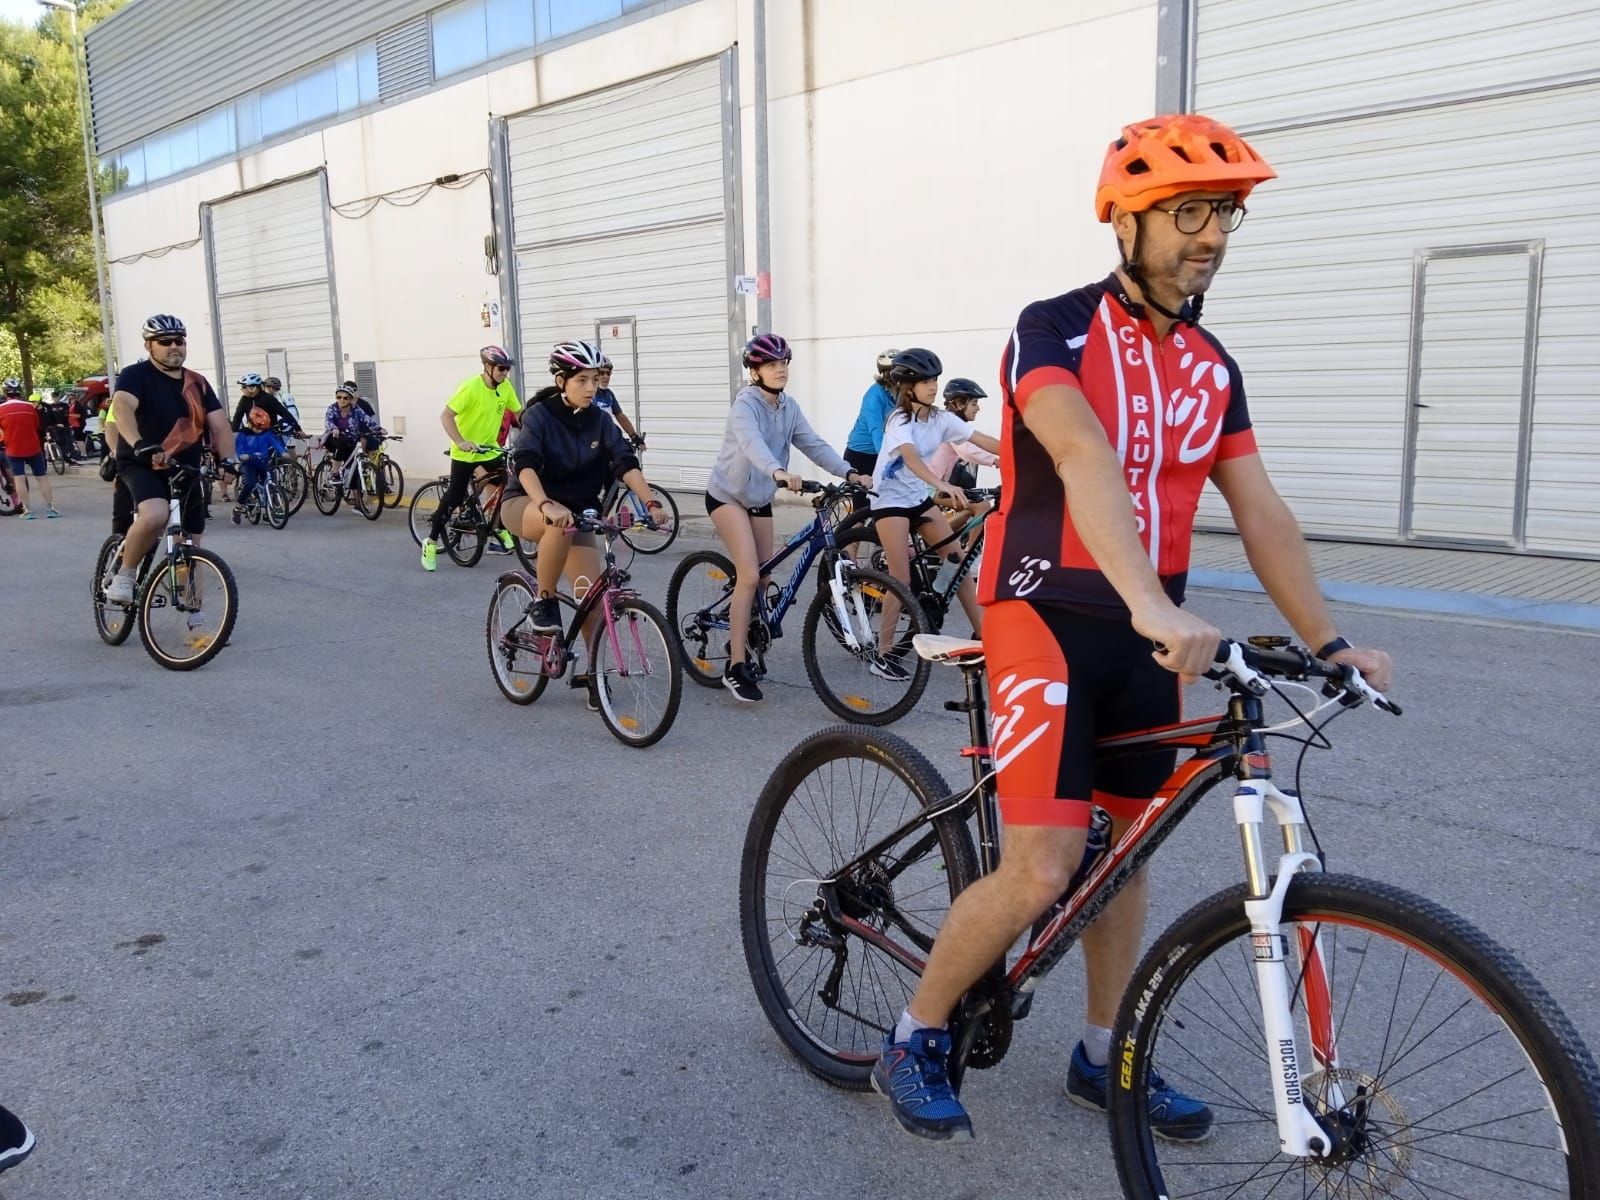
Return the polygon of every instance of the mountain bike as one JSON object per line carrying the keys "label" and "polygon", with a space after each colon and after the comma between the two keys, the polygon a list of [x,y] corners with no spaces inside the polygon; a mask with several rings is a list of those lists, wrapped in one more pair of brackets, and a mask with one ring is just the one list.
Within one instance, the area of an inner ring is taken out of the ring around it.
{"label": "mountain bike", "polygon": [[[939,634],[952,607],[959,608],[959,590],[962,583],[977,567],[981,558],[986,520],[995,511],[992,507],[967,522],[948,539],[929,546],[917,531],[912,533],[914,552],[909,560],[910,588],[921,606],[928,632]],[[846,518],[835,534],[840,551],[862,564],[887,573],[888,568],[870,510],[864,510]],[[968,500],[992,504],[1000,498],[1000,488],[966,489]],[[945,556],[951,546],[964,546],[953,569],[947,572]]]}
{"label": "mountain bike", "polygon": [[357,449],[341,464],[331,455],[324,456],[315,469],[311,479],[311,492],[314,504],[323,515],[336,514],[342,500],[347,500],[369,521],[376,521],[383,510],[378,471],[368,455]]}
{"label": "mountain bike", "polygon": [[[640,501],[620,479],[614,479],[605,493],[598,511],[602,519],[614,522],[623,507],[631,510],[631,522],[624,528],[623,539],[638,552],[647,555],[659,554],[673,544],[679,532],[680,515],[676,501],[671,493],[651,484],[651,498],[659,502],[668,515],[665,519],[651,519],[648,505]],[[644,446],[642,433],[634,443],[635,452],[642,461]]]}
{"label": "mountain bike", "polygon": [[[511,547],[507,549],[501,536],[505,530],[500,518],[506,480],[504,452],[500,457],[485,461],[458,509],[447,519],[442,536],[447,555],[459,565],[470,568],[476,565],[485,552],[501,554],[514,552],[525,569],[533,572],[537,554],[537,543],[511,533]],[[430,535],[432,519],[448,488],[449,476],[441,476],[415,491],[409,511],[409,524],[412,536],[418,546]]]}
{"label": "mountain bike", "polygon": [[604,521],[591,509],[574,519],[573,531],[596,534],[604,541],[604,565],[598,577],[576,598],[558,594],[559,602],[573,611],[566,632],[554,635],[534,633],[531,627],[531,610],[539,590],[530,571],[512,570],[499,576],[486,623],[487,651],[496,684],[507,699],[524,706],[538,699],[551,679],[560,679],[577,656],[585,622],[597,614],[601,617],[587,674],[573,676],[571,687],[592,686],[604,725],[623,743],[641,748],[656,743],[671,728],[681,701],[682,681],[677,650],[662,614],[631,588],[627,566],[618,564],[615,546],[631,519],[626,508],[615,521]]}
{"label": "mountain bike", "polygon": [[280,530],[286,527],[291,514],[288,497],[283,486],[283,469],[287,467],[298,468],[283,456],[272,450],[268,455],[263,478],[252,487],[248,493],[240,495],[237,501],[243,519],[257,526],[265,516],[272,529]]}
{"label": "mountain bike", "polygon": [[[827,709],[849,721],[880,725],[895,721],[913,708],[927,685],[929,666],[910,652],[913,636],[926,631],[921,612],[905,585],[885,573],[855,564],[839,553],[833,537],[838,498],[860,488],[850,484],[823,485],[807,480],[801,491],[813,495],[817,515],[760,567],[763,579],[794,554],[800,557],[784,583],[757,588],[747,641],[747,656],[758,679],[766,674],[766,657],[783,632],[783,621],[798,596],[814,562],[821,561],[818,585],[807,609],[801,629],[802,655],[810,682]],[[732,561],[719,551],[703,550],[686,555],[674,572],[668,588],[667,617],[689,678],[707,687],[719,687],[729,657],[728,630],[735,571]],[[892,594],[899,603],[899,615],[886,640],[879,628],[884,599]]]}
{"label": "mountain bike", "polygon": [[231,635],[238,609],[238,587],[226,562],[215,552],[190,545],[182,528],[181,502],[184,492],[201,484],[203,469],[173,463],[168,523],[163,540],[146,555],[139,570],[132,606],[107,601],[104,590],[110,574],[122,561],[122,537],[114,534],[103,542],[97,557],[92,594],[97,631],[106,644],[117,645],[126,640],[136,620],[144,646],[153,659],[168,670],[187,671],[203,666],[218,654]]}
{"label": "mountain bike", "polygon": [[[1247,881],[1199,902],[1157,938],[1134,973],[1116,1020],[1108,1087],[1111,1140],[1125,1195],[1132,1197],[1464,1197],[1600,1195],[1600,1074],[1570,1021],[1515,958],[1459,916],[1395,886],[1324,871],[1325,857],[1298,793],[1275,782],[1266,740],[1304,725],[1303,745],[1328,746],[1323,718],[1366,705],[1400,712],[1350,667],[1322,662],[1280,637],[1223,643],[1212,677],[1229,693],[1226,713],[1100,740],[1097,753],[1109,757],[1177,747],[1195,751],[1115,844],[1087,850],[1065,892],[1021,945],[963,997],[952,1017],[951,1081],[1001,1061],[1044,976],[1205,794],[1230,777]],[[991,747],[981,642],[926,637],[918,654],[961,667],[966,697],[945,706],[968,715],[972,784],[952,791],[920,751],[890,734],[841,726],[819,732],[792,750],[766,784],[751,819],[742,858],[740,904],[746,960],[762,1007],[782,1039],[812,1073],[842,1088],[865,1090],[883,1038],[912,994],[950,899],[999,863],[999,820],[993,777],[1005,734]],[[1146,1095],[1156,1071],[1212,1107],[1215,1121],[1204,1144],[1154,1140]],[[1263,696],[1322,682],[1324,701],[1275,726],[1264,717]],[[1271,812],[1284,852],[1270,855],[1264,818]]]}
{"label": "mountain bike", "polygon": [[49,465],[57,475],[65,475],[69,463],[59,444],[54,437],[46,436],[44,440],[44,454]]}

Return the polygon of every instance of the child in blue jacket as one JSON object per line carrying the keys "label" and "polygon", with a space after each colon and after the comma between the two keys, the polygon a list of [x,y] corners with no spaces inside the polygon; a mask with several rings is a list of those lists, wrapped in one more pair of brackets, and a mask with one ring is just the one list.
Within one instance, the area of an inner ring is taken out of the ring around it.
{"label": "child in blue jacket", "polygon": [[245,503],[252,499],[265,506],[265,493],[256,496],[255,489],[265,482],[268,464],[273,453],[286,455],[286,445],[272,427],[272,416],[259,406],[250,411],[244,430],[235,436],[236,455],[243,468],[240,488],[238,492],[239,503],[233,509],[231,520],[234,525],[241,525]]}

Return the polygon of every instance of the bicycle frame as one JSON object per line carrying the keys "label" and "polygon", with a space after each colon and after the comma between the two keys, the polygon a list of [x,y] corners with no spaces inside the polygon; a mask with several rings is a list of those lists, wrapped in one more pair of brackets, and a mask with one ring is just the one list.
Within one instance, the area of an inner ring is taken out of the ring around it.
{"label": "bicycle frame", "polygon": [[[772,640],[782,637],[782,621],[795,602],[802,584],[809,576],[811,565],[821,556],[837,549],[833,528],[827,517],[828,509],[824,505],[809,524],[790,537],[783,546],[760,566],[760,577],[764,578],[797,552],[802,556],[782,587],[775,602],[769,605],[763,589],[758,588],[756,596],[757,614]],[[840,631],[853,652],[863,649],[855,630],[870,630],[871,624],[858,595],[854,614],[846,607],[843,573],[844,560],[834,554],[829,584],[839,619]],[[707,614],[724,602],[733,590],[735,581],[729,580],[723,598],[713,605],[701,610],[699,616],[708,629],[726,628],[725,623],[708,621]]]}
{"label": "bicycle frame", "polygon": [[[1310,835],[1299,797],[1276,786],[1262,731],[1264,720],[1260,697],[1233,694],[1226,713],[1098,740],[1097,756],[1192,748],[1194,755],[1179,765],[1144,811],[1099,860],[1081,866],[1060,903],[1009,970],[993,973],[967,994],[952,1023],[959,1029],[953,1063],[963,1063],[995,1006],[1008,1005],[1002,1020],[1027,1014],[1033,990],[1202,798],[1231,772],[1239,782],[1232,802],[1243,853],[1248,891],[1246,904],[1265,1038],[1265,1061],[1273,1065],[1274,1099],[1282,1153],[1317,1158],[1335,1144],[1303,1101],[1300,1042],[1291,1005],[1289,949],[1281,927],[1284,900],[1295,873],[1322,871],[1321,857],[1309,851]],[[973,763],[973,786],[928,806],[818,885],[818,895],[830,919],[921,975],[926,962],[888,934],[899,929],[926,955],[933,941],[900,924],[881,930],[850,916],[838,890],[858,864],[873,860],[933,819],[947,815],[977,818],[980,874],[990,874],[999,864],[999,815],[983,663],[962,663],[966,696],[945,706],[968,714],[972,744],[962,751]],[[1312,1055],[1319,1068],[1330,1072],[1339,1065],[1332,1003],[1318,934],[1296,927],[1299,971],[1292,993],[1303,991]],[[1284,847],[1273,867],[1263,841],[1263,822],[1269,809],[1280,828]],[[893,857],[911,861],[938,838],[931,825],[920,841]],[[1130,1086],[1134,1046],[1130,1039],[1119,1050],[1124,1086]],[[1333,1083],[1331,1107],[1344,1104],[1343,1092]]]}
{"label": "bicycle frame", "polygon": [[[560,644],[562,654],[559,670],[544,672],[552,678],[561,678],[575,656],[571,647],[577,644],[586,623],[598,611],[603,615],[604,629],[600,636],[606,637],[613,653],[614,661],[625,664],[628,660],[623,656],[616,623],[616,603],[637,593],[629,585],[631,577],[627,570],[617,565],[613,542],[614,533],[608,529],[601,535],[605,538],[604,567],[581,599],[576,601],[576,609],[565,632],[554,640],[548,635],[530,635],[533,643],[528,648],[538,651],[537,642],[544,641],[543,661],[548,665],[551,640]],[[515,578],[522,580],[532,596],[538,596],[537,581],[527,572],[519,568],[503,573],[500,579]],[[638,631],[635,627],[632,632],[639,660],[645,663],[645,673],[650,674],[649,657]]]}

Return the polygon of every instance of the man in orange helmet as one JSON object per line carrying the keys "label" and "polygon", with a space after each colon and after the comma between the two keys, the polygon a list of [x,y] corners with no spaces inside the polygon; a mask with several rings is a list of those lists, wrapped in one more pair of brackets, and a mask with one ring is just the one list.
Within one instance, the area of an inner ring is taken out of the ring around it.
{"label": "man in orange helmet", "polygon": [[[1082,857],[1093,806],[1110,813],[1115,842],[1175,768],[1172,751],[1095,763],[1094,739],[1180,720],[1180,681],[1210,668],[1222,634],[1182,607],[1195,511],[1207,478],[1222,492],[1265,589],[1302,640],[1322,657],[1355,665],[1380,689],[1387,687],[1392,664],[1381,651],[1355,649],[1340,635],[1322,599],[1298,524],[1274,488],[1256,450],[1238,365],[1199,321],[1201,306],[1254,186],[1276,174],[1232,129],[1200,115],[1176,115],[1129,125],[1106,152],[1095,199],[1096,215],[1115,230],[1122,262],[1107,279],[1024,308],[1001,359],[1003,508],[992,520],[980,581],[1000,805],[1006,828],[1001,866],[955,899],[911,1003],[888,1038],[872,1079],[906,1129],[934,1140],[971,1138],[971,1121],[948,1080],[949,1015],[959,999],[1061,894]],[[1146,879],[1140,870],[1084,934],[1088,1019],[1067,1073],[1068,1098],[1104,1110],[1111,1025],[1137,959],[1147,904]],[[1212,1110],[1152,1074],[1148,1101],[1153,1131],[1166,1138],[1196,1142],[1211,1133]]]}

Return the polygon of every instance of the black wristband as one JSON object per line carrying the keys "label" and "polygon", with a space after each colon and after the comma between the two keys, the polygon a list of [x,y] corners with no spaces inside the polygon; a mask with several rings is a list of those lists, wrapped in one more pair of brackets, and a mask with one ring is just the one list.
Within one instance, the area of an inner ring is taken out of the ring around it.
{"label": "black wristband", "polygon": [[1352,644],[1345,638],[1341,636],[1336,636],[1317,651],[1315,657],[1321,660],[1327,660],[1334,654],[1344,650],[1353,649]]}

